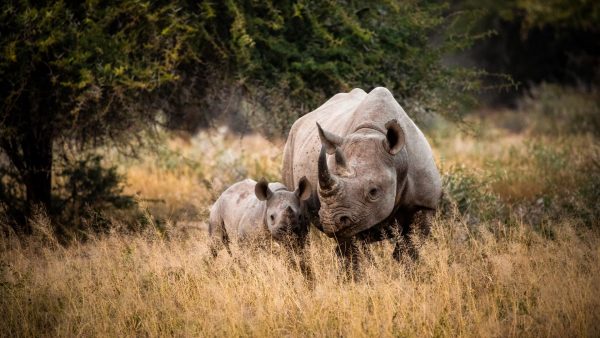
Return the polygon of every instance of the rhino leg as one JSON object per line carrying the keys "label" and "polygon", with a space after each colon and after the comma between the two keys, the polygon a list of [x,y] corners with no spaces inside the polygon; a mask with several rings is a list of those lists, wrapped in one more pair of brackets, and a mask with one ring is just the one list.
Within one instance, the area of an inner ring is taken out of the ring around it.
{"label": "rhino leg", "polygon": [[211,215],[209,222],[209,234],[211,238],[210,243],[210,250],[211,254],[215,259],[218,254],[218,252],[222,249],[223,245],[231,256],[231,251],[229,245],[229,238],[226,231],[223,221],[221,217]]}
{"label": "rhino leg", "polygon": [[299,252],[296,259],[294,259],[294,262],[299,269],[302,274],[305,278],[311,288],[313,288],[315,279],[311,264],[309,258],[307,250],[303,247]]}
{"label": "rhino leg", "polygon": [[312,287],[314,280],[314,276],[310,262],[309,255],[307,248],[308,237],[306,236],[305,238],[301,238],[297,240],[290,241],[283,244],[285,248],[287,253],[288,259],[292,266],[297,267]]}
{"label": "rhino leg", "polygon": [[313,288],[315,279],[311,264],[307,245],[308,243],[308,236],[306,236],[302,242],[299,251],[299,267],[301,272],[308,282],[311,288]]}
{"label": "rhino leg", "polygon": [[312,267],[305,252],[304,251],[299,259],[299,267],[302,274],[305,278],[309,284],[310,287],[313,288],[315,279],[314,274],[312,270]]}
{"label": "rhino leg", "polygon": [[429,236],[431,228],[431,221],[435,211],[427,208],[420,208],[412,212],[403,213],[396,218],[397,223],[401,228],[400,235],[397,240],[393,254],[393,258],[398,261],[401,261],[403,256],[407,256],[414,261],[414,260],[418,259],[418,248],[422,239]]}
{"label": "rhino leg", "polygon": [[369,255],[369,252],[365,242],[354,237],[349,239],[337,240],[338,248],[337,252],[341,260],[344,271],[345,277],[350,280],[359,280],[362,274],[361,265],[362,258]]}

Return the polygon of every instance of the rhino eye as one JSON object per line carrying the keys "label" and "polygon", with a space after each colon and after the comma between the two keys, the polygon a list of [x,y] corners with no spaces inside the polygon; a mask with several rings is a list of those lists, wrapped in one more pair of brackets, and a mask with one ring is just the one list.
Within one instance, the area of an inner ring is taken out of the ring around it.
{"label": "rhino eye", "polygon": [[379,192],[380,191],[376,188],[372,188],[368,191],[368,195],[369,199],[373,200],[378,198]]}
{"label": "rhino eye", "polygon": [[274,214],[271,214],[270,217],[271,221],[274,221],[275,217]]}

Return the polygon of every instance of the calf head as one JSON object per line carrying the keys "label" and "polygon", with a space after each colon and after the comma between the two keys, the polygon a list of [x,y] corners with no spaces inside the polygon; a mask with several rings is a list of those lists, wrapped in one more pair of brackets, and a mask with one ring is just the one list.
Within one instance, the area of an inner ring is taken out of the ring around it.
{"label": "calf head", "polygon": [[318,176],[319,180],[318,195],[321,206],[319,211],[320,221],[324,232],[331,237],[348,238],[381,222],[389,217],[395,206],[399,173],[407,158],[405,146],[404,132],[396,119],[385,123],[385,130],[378,129],[375,125],[367,125],[344,138],[322,129],[318,123],[317,125],[322,146],[318,161]]}
{"label": "calf head", "polygon": [[255,194],[258,199],[266,202],[265,224],[275,240],[282,240],[286,238],[293,237],[304,238],[308,232],[308,220],[306,216],[306,210],[303,202],[310,197],[312,189],[310,183],[306,177],[302,177],[295,191],[282,190],[271,191],[266,180],[262,179],[255,185]]}

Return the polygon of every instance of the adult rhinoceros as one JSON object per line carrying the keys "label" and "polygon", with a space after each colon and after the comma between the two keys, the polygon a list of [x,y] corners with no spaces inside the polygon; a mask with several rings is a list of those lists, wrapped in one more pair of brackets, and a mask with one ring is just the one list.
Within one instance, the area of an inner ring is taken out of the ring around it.
{"label": "adult rhinoceros", "polygon": [[[439,173],[434,162],[432,151],[424,135],[408,116],[387,88],[374,88],[369,94],[359,88],[347,93],[337,94],[317,109],[297,120],[292,127],[285,145],[282,174],[285,186],[295,186],[303,176],[316,183],[307,205],[314,225],[329,236],[336,238],[345,259],[352,259],[356,253],[356,243],[366,243],[384,239],[401,233],[405,239],[396,243],[394,258],[399,259],[406,248],[412,257],[417,256],[409,235],[414,223],[421,223],[421,233],[427,234],[429,230],[429,216],[436,210],[441,194],[441,183]],[[424,219],[424,222],[415,222],[415,218]]]}

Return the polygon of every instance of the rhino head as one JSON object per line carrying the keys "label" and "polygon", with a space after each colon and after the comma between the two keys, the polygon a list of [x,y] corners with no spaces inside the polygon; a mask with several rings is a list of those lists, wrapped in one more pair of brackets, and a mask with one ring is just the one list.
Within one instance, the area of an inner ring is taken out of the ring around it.
{"label": "rhino head", "polygon": [[341,137],[325,130],[317,123],[318,132],[322,145],[318,161],[318,195],[321,206],[319,212],[320,221],[324,232],[330,237],[347,238],[372,227],[385,220],[391,215],[395,206],[400,167],[405,166],[406,154],[404,132],[396,119],[387,122],[384,130],[373,125],[360,128],[345,137]]}
{"label": "rhino head", "polygon": [[266,201],[266,210],[264,222],[273,238],[277,240],[281,240],[291,237],[304,237],[308,232],[308,222],[305,209],[303,202],[310,197],[312,190],[311,184],[306,177],[301,177],[296,191],[289,191],[285,189],[271,190],[267,181],[263,177],[255,186],[255,194],[258,199],[262,201]]}

